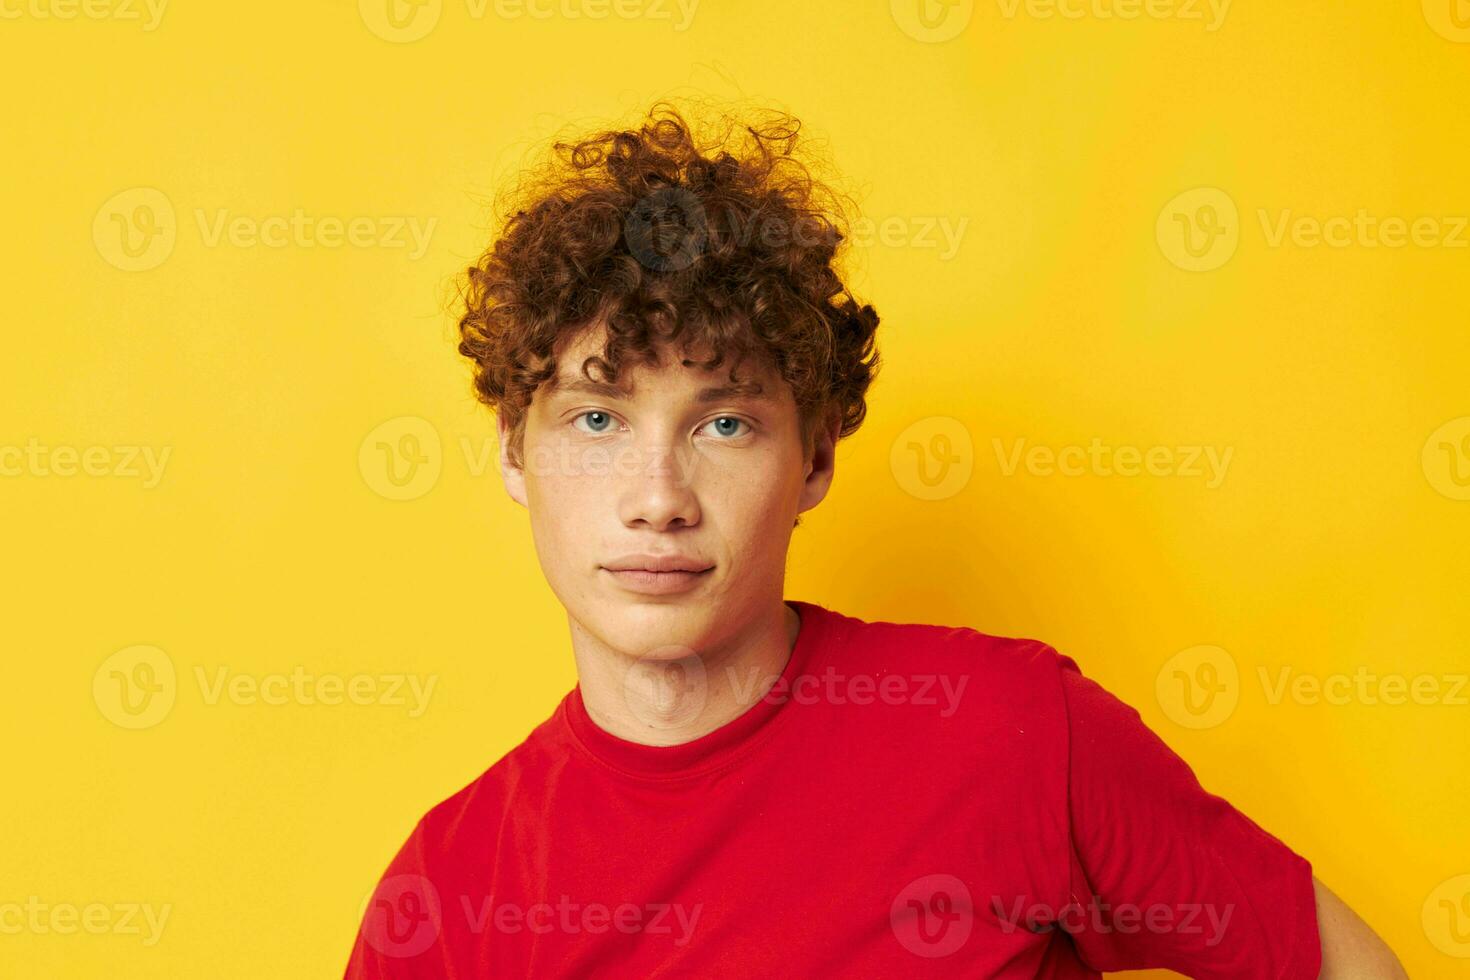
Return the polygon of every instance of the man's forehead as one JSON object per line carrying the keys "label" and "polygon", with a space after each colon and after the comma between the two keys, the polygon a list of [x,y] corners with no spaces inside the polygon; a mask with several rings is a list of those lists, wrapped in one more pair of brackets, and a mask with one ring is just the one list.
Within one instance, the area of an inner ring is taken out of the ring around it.
{"label": "man's forehead", "polygon": [[737,380],[732,380],[730,358],[713,369],[693,362],[670,343],[662,343],[656,348],[657,364],[624,362],[615,384],[603,379],[596,364],[583,371],[586,358],[602,355],[605,335],[601,330],[587,330],[567,347],[558,360],[557,370],[544,386],[548,395],[575,393],[630,399],[635,397],[641,385],[656,381],[659,387],[674,385],[691,389],[699,401],[710,401],[734,397],[769,399],[777,397],[770,382],[778,378],[762,358],[752,355],[745,356],[736,367]]}
{"label": "man's forehead", "polygon": [[[769,399],[773,397],[769,387],[747,374],[742,374],[737,381],[730,381],[728,371],[712,371],[690,366],[664,364],[660,369],[640,365],[622,371],[617,384],[587,376],[578,370],[561,370],[548,381],[546,387],[547,395],[566,394],[583,394],[632,400],[640,389],[639,381],[659,377],[661,381],[674,381],[692,390],[697,400],[712,401],[736,397]],[[671,372],[682,372],[680,377]]]}

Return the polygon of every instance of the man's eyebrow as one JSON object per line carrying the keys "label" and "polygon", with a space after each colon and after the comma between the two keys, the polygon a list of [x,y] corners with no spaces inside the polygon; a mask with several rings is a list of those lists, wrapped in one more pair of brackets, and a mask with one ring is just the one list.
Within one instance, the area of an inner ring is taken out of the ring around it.
{"label": "man's eyebrow", "polygon": [[632,393],[628,388],[606,382],[580,377],[553,376],[548,385],[548,394],[577,393],[624,399],[630,397]]}
{"label": "man's eyebrow", "polygon": [[762,401],[772,401],[771,396],[756,382],[741,382],[703,389],[696,395],[696,399],[701,402],[714,402],[732,398],[746,398]]}
{"label": "man's eyebrow", "polygon": [[[549,385],[549,394],[572,394],[576,393],[628,400],[632,395],[632,390],[623,386],[581,377],[570,378],[556,375]],[[762,401],[772,400],[770,395],[759,384],[752,381],[746,381],[701,389],[695,396],[697,401],[704,403],[742,397]]]}

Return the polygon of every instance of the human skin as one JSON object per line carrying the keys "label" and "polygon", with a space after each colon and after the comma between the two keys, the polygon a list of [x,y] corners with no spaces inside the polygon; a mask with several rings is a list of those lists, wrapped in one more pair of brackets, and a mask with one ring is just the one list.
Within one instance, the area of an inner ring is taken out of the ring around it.
{"label": "human skin", "polygon": [[[795,397],[769,362],[746,361],[740,373],[761,385],[762,397],[730,393],[708,401],[700,393],[728,384],[727,364],[711,371],[688,365],[666,348],[658,366],[625,366],[619,393],[575,389],[584,358],[602,352],[603,331],[594,324],[571,341],[558,359],[558,377],[569,383],[534,396],[526,414],[521,468],[511,463],[504,419],[499,424],[501,473],[508,495],[527,509],[542,572],[567,613],[580,690],[591,719],[610,734],[645,745],[678,745],[713,731],[743,713],[770,685],[750,686],[750,678],[775,679],[786,665],[800,625],[797,613],[784,602],[785,563],[795,518],[823,501],[833,481],[836,426],[818,429],[809,452],[803,448]],[[1319,980],[1398,980],[1407,976],[1391,950],[1359,916],[1313,877],[1323,961]],[[682,590],[658,596],[632,590],[605,567],[620,557],[639,554],[681,555],[710,568]]]}
{"label": "human skin", "polygon": [[[567,611],[579,683],[590,716],[611,734],[644,744],[677,744],[706,734],[738,715],[769,686],[751,687],[751,679],[775,679],[786,664],[799,627],[799,615],[783,601],[785,561],[796,516],[822,502],[832,482],[836,425],[817,432],[805,452],[794,394],[769,361],[746,358],[738,378],[755,382],[762,391],[726,394],[709,401],[705,391],[729,386],[729,363],[712,370],[683,364],[675,351],[664,347],[660,366],[626,365],[619,380],[625,393],[580,390],[582,360],[602,351],[603,331],[595,325],[582,331],[559,356],[557,389],[536,393],[526,413],[522,463],[517,469],[506,452],[509,436],[501,422],[501,469],[508,495],[528,509],[537,555],[549,585]],[[657,596],[632,591],[605,567],[624,555],[680,555],[710,566],[687,591]]]}

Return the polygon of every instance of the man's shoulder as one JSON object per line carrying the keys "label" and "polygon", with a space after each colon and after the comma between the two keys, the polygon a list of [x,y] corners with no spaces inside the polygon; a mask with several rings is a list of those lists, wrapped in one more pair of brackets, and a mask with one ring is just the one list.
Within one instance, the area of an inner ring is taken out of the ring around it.
{"label": "man's shoulder", "polygon": [[987,632],[972,626],[902,620],[870,619],[826,609],[835,622],[833,650],[836,659],[854,666],[860,663],[886,669],[909,669],[920,667],[995,674],[1036,683],[1048,683],[1063,669],[1077,670],[1075,662],[1045,641],[1033,637]]}
{"label": "man's shoulder", "polygon": [[564,703],[522,740],[460,789],[428,809],[418,821],[414,834],[427,850],[448,850],[451,842],[460,838],[460,829],[472,829],[471,839],[484,839],[487,828],[499,822],[508,810],[519,798],[545,784],[545,777],[550,768],[558,764],[559,753],[555,745],[558,717],[564,707]]}
{"label": "man's shoulder", "polygon": [[893,705],[899,708],[934,705],[934,712],[898,710],[891,718],[907,737],[978,743],[978,733],[992,739],[999,733],[1025,733],[1026,739],[1011,746],[1015,751],[1053,754],[1066,740],[1068,675],[1078,675],[1076,662],[1045,641],[1030,636],[988,632],[972,626],[908,620],[868,619],[835,612],[837,626],[823,654],[807,670],[814,677],[808,684],[841,694],[840,703]]}

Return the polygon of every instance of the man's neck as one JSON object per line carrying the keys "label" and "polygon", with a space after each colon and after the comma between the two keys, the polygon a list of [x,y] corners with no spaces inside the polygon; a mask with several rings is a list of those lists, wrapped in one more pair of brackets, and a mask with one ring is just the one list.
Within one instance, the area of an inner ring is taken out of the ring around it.
{"label": "man's neck", "polygon": [[726,643],[700,650],[682,659],[631,656],[611,648],[568,617],[582,700],[594,724],[613,735],[635,743],[660,746],[683,744],[708,734],[740,716],[766,693],[788,664],[801,624],[799,613],[782,601]]}

